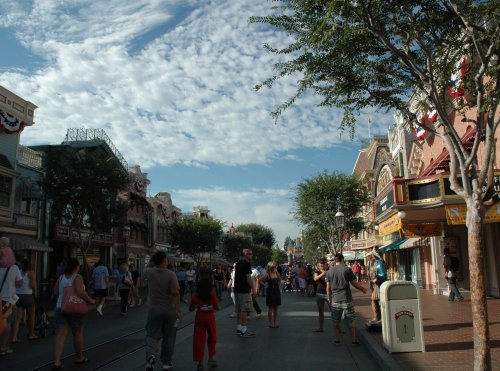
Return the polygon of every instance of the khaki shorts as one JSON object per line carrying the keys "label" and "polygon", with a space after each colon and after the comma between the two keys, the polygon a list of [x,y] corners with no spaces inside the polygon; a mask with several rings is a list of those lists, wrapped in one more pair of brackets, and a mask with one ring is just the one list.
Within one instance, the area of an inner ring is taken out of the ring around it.
{"label": "khaki shorts", "polygon": [[235,298],[235,307],[237,312],[252,312],[253,310],[252,296],[251,293],[236,293],[234,294]]}

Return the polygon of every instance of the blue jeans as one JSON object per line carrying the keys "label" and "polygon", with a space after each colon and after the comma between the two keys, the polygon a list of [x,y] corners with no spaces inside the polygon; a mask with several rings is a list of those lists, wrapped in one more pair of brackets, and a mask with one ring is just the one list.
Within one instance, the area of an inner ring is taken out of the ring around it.
{"label": "blue jeans", "polygon": [[463,299],[463,297],[458,289],[456,284],[457,282],[457,278],[455,277],[448,277],[447,279],[450,290],[449,297],[448,301],[454,301],[455,297],[458,299]]}
{"label": "blue jeans", "polygon": [[174,350],[176,331],[174,324],[177,318],[176,312],[174,308],[162,308],[150,307],[149,309],[146,327],[146,359],[153,355],[157,358],[160,342],[161,341],[160,361],[163,365],[167,365],[171,364]]}

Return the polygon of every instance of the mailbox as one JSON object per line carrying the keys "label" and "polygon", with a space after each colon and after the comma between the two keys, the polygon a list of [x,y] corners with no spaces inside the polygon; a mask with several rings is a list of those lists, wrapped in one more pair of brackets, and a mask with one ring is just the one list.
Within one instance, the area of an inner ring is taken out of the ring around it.
{"label": "mailbox", "polygon": [[380,298],[382,327],[382,331],[384,346],[390,353],[399,352],[416,352],[420,351],[425,352],[425,346],[423,338],[423,328],[421,314],[420,302],[418,289],[415,283],[408,281],[397,280],[395,281],[387,281],[382,284],[380,288]]}

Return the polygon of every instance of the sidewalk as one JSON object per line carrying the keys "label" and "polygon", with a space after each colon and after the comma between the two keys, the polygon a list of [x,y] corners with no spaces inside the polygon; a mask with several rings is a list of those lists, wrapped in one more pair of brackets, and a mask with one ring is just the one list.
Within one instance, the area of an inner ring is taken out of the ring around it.
{"label": "sidewalk", "polygon": [[[392,366],[396,365],[405,370],[473,370],[473,337],[471,305],[469,295],[465,294],[466,300],[462,302],[448,302],[446,295],[435,295],[429,290],[420,290],[421,307],[424,332],[424,340],[426,352],[404,353],[395,353],[389,354],[383,347],[382,333],[373,333],[363,332],[364,336],[375,348],[374,353],[392,362]],[[500,299],[488,298],[488,311],[490,327],[490,341],[493,370],[500,370]],[[373,318],[369,295],[353,290],[354,299],[360,327],[364,327],[364,323]],[[391,369],[389,363],[384,369]]]}

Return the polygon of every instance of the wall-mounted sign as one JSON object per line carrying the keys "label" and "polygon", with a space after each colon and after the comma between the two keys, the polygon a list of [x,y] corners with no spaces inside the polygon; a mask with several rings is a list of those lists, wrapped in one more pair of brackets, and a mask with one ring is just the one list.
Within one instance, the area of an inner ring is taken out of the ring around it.
{"label": "wall-mounted sign", "polygon": [[378,225],[379,227],[379,236],[385,236],[398,231],[401,229],[401,220],[398,216],[397,213],[386,220],[382,222]]}
{"label": "wall-mounted sign", "polygon": [[407,238],[421,237],[442,236],[442,228],[441,223],[431,223],[411,224],[407,224],[403,223],[402,228],[402,232],[403,236]]}
{"label": "wall-mounted sign", "polygon": [[391,208],[394,204],[394,191],[392,188],[383,198],[376,202],[375,209],[376,215],[377,217],[381,215],[382,213]]}

